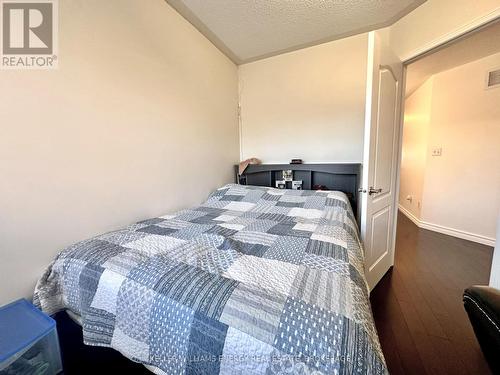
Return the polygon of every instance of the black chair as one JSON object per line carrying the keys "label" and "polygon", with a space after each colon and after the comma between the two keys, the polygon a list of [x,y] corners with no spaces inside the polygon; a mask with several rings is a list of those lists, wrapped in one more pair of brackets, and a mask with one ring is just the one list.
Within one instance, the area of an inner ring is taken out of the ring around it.
{"label": "black chair", "polygon": [[483,353],[488,363],[490,368],[494,374],[500,374],[500,290],[485,286],[472,286],[464,291],[463,299],[464,305]]}

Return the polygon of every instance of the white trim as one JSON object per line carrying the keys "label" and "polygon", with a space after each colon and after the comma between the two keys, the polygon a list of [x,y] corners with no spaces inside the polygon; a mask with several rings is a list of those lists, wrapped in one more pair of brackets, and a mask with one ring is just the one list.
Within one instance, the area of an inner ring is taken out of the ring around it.
{"label": "white trim", "polygon": [[241,103],[243,88],[243,83],[241,77],[240,71],[240,67],[238,65],[237,69],[238,85],[238,101],[237,105],[238,105],[237,109],[238,125],[238,130],[239,152],[239,162],[243,161],[243,132],[242,111],[242,107]]}
{"label": "white trim", "polygon": [[[372,109],[373,93],[374,66],[375,52],[375,31],[368,32],[367,59],[366,86],[365,91],[365,113],[364,126],[363,151],[362,174],[360,184],[360,188],[367,190],[369,185],[368,174],[370,158],[370,141]],[[361,240],[365,243],[368,221],[367,223],[368,210],[368,194],[361,194],[360,205],[360,228]]]}
{"label": "white trim", "polygon": [[475,19],[470,22],[465,24],[460,27],[437,38],[425,44],[409,53],[405,56],[403,56],[402,61],[405,63],[413,59],[422,54],[426,53],[435,48],[453,40],[494,20],[500,17],[500,7],[491,12]]}
{"label": "white trim", "polygon": [[459,238],[486,245],[491,246],[495,246],[495,239],[485,236],[472,233],[465,231],[423,221],[419,219],[415,216],[409,211],[400,204],[398,205],[399,210],[416,225],[420,228]]}
{"label": "white trim", "polygon": [[402,213],[416,225],[419,227],[421,226],[420,220],[409,211],[400,204],[398,204],[398,208],[401,212]]}
{"label": "white trim", "polygon": [[397,218],[398,205],[400,190],[400,182],[401,174],[400,174],[402,159],[403,135],[404,122],[405,102],[406,81],[407,69],[406,65],[402,64],[402,72],[401,91],[399,100],[400,110],[399,108],[398,131],[399,131],[398,136],[399,137],[396,151],[397,153],[396,174],[395,197],[393,217],[393,227],[392,250],[392,264],[394,264],[394,259],[396,250]]}

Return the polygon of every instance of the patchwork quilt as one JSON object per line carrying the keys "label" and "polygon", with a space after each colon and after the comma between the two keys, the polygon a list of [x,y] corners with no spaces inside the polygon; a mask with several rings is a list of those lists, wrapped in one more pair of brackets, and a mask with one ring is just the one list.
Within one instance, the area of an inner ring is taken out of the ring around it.
{"label": "patchwork quilt", "polygon": [[61,252],[48,268],[35,287],[34,304],[49,314],[66,309],[80,317],[85,344],[115,348],[133,361],[143,363],[154,373],[163,374],[383,374],[387,371],[372,318],[363,266],[363,254],[354,217],[347,198],[343,193],[332,191],[299,191],[236,185],[231,184],[218,189],[201,206],[137,223],[122,229],[74,244]]}

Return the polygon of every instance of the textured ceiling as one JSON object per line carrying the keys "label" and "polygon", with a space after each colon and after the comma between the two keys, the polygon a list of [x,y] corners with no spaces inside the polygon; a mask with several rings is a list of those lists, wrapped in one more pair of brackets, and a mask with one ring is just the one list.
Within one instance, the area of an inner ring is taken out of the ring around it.
{"label": "textured ceiling", "polygon": [[172,6],[236,63],[242,63],[325,42],[390,25],[425,1],[426,0],[165,0]]}
{"label": "textured ceiling", "polygon": [[448,45],[434,53],[428,55],[412,63],[408,66],[406,80],[406,96],[409,96],[429,78],[433,75],[485,57],[493,54],[500,53],[500,21],[496,21],[489,25],[464,37],[453,43]]}

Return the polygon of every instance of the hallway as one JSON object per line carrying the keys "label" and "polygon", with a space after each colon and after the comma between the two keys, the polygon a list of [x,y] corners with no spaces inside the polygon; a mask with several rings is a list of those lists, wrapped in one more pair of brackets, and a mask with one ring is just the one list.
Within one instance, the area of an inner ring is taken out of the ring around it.
{"label": "hallway", "polygon": [[373,312],[383,351],[391,374],[490,374],[462,304],[462,293],[466,287],[476,284],[488,284],[493,248],[426,230],[420,229],[405,216],[399,213],[394,267],[384,277],[372,292],[371,299]]}

